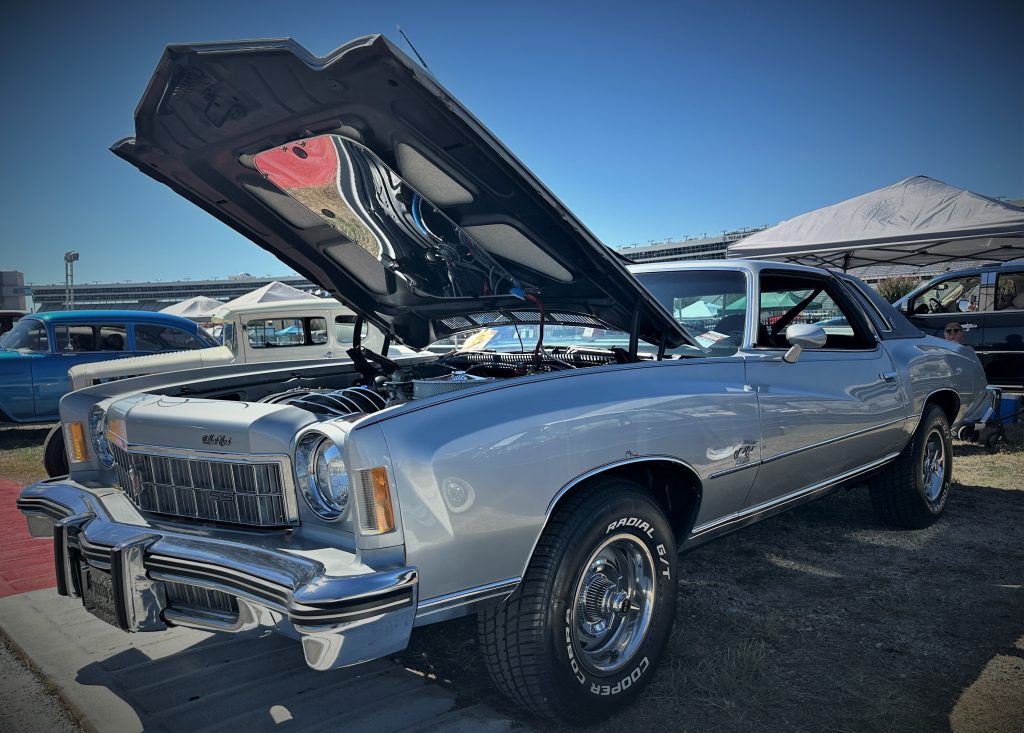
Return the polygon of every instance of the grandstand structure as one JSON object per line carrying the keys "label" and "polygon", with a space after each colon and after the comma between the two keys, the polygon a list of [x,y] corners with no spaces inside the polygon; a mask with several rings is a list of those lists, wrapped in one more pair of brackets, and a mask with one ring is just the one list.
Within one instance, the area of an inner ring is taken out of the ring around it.
{"label": "grandstand structure", "polygon": [[[320,286],[301,276],[257,277],[245,274],[222,279],[104,283],[75,283],[74,288],[74,308],[100,310],[113,309],[157,311],[169,305],[200,295],[225,301],[233,299],[275,281],[281,282],[306,292],[321,294]],[[65,306],[66,286],[62,283],[50,285],[31,285],[34,308],[38,312],[63,310]]]}

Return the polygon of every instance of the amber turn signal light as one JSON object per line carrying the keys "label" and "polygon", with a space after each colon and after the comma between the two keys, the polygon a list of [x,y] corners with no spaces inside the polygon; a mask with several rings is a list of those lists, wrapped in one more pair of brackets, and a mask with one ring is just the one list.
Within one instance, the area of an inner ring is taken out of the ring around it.
{"label": "amber turn signal light", "polygon": [[372,535],[384,534],[395,530],[395,515],[386,467],[376,467],[360,471],[359,492],[359,520],[360,528],[363,534]]}
{"label": "amber turn signal light", "polygon": [[71,422],[64,425],[66,443],[68,450],[70,460],[74,462],[85,462],[89,460],[89,456],[85,431],[83,424],[79,422]]}

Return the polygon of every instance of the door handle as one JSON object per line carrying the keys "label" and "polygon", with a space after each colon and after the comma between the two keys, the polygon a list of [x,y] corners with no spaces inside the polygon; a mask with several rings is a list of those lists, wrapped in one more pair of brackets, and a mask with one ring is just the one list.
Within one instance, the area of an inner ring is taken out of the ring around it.
{"label": "door handle", "polygon": [[971,330],[978,327],[978,325],[974,323],[961,323],[961,328],[965,331]]}
{"label": "door handle", "polygon": [[887,382],[891,382],[896,381],[897,377],[898,376],[896,372],[883,372],[879,374],[880,380]]}

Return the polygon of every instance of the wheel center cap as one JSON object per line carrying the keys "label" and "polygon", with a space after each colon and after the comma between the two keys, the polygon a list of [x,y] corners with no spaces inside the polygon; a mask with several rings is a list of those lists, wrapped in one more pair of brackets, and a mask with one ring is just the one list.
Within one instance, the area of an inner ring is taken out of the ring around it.
{"label": "wheel center cap", "polygon": [[623,615],[630,609],[630,600],[628,594],[620,590],[614,597],[611,604],[613,612],[618,615]]}

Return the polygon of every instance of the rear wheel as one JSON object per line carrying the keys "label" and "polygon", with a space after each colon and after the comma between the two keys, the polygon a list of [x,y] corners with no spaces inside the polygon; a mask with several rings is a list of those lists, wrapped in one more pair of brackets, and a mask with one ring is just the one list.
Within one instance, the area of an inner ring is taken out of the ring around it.
{"label": "rear wheel", "polygon": [[49,477],[67,476],[69,472],[69,464],[65,447],[64,435],[61,424],[57,424],[48,434],[44,442],[43,457],[44,469]]}
{"label": "rear wheel", "polygon": [[943,512],[948,500],[952,474],[952,457],[949,422],[943,410],[936,405],[929,405],[910,441],[893,464],[869,482],[870,495],[876,511],[883,520],[895,526],[918,529],[931,525]]}
{"label": "rear wheel", "polygon": [[504,603],[480,614],[478,624],[480,643],[488,669],[497,686],[514,701],[543,716],[572,725],[581,725],[605,719],[633,701],[648,683],[669,636],[674,618],[676,591],[675,577],[676,547],[670,525],[656,502],[638,484],[619,480],[597,484],[566,500],[548,523],[519,587]]}

